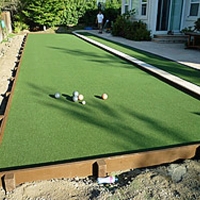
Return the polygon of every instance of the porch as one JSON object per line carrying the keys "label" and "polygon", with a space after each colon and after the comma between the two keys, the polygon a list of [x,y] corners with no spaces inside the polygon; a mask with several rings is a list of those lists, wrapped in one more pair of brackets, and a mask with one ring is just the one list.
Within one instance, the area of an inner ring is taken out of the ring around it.
{"label": "porch", "polygon": [[188,39],[188,36],[184,34],[163,34],[165,35],[161,34],[156,34],[152,37],[152,41],[154,42],[161,43],[186,43]]}

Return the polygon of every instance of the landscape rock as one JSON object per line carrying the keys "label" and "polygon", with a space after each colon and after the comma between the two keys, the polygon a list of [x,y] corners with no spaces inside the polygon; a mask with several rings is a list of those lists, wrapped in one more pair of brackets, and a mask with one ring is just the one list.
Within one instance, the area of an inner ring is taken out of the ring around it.
{"label": "landscape rock", "polygon": [[175,168],[172,173],[172,180],[177,183],[181,181],[183,176],[185,175],[186,171],[186,167],[182,166],[179,166]]}

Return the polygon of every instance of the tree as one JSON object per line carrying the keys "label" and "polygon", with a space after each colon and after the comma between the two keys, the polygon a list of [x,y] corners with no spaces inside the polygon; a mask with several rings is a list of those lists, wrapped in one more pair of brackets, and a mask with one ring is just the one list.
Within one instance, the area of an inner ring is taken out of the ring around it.
{"label": "tree", "polygon": [[120,0],[106,0],[105,7],[106,9],[110,8],[108,9],[116,9],[116,10],[121,8],[122,1]]}
{"label": "tree", "polygon": [[24,2],[23,14],[26,16],[29,21],[39,25],[48,26],[50,27],[58,24],[60,21],[59,15],[61,7],[61,1],[57,0],[26,0],[28,1],[23,0]]}
{"label": "tree", "polygon": [[17,5],[18,5],[20,0],[0,0],[0,15],[1,13],[4,9],[10,10],[12,12],[16,10],[17,9]]}
{"label": "tree", "polygon": [[44,25],[49,26],[60,25],[73,26],[78,24],[79,18],[83,16],[88,7],[92,5],[95,0],[89,0],[91,1],[85,0],[35,0],[21,0],[23,7],[23,14],[27,17],[28,21],[39,25]]}
{"label": "tree", "polygon": [[96,20],[96,16],[98,12],[97,9],[97,1],[95,0],[86,0],[85,3],[85,11],[82,17],[79,18],[79,23],[84,23],[82,24],[88,25],[90,26],[94,24]]}
{"label": "tree", "polygon": [[73,26],[78,24],[79,20],[85,13],[88,8],[92,5],[91,1],[85,0],[63,0],[63,9],[61,17],[60,15],[61,20],[61,24],[68,26]]}

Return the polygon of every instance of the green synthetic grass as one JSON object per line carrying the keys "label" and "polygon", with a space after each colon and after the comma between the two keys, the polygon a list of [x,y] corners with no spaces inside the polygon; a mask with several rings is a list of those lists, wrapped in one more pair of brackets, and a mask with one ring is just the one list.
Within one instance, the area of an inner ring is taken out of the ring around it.
{"label": "green synthetic grass", "polygon": [[78,34],[81,34],[99,42],[117,50],[118,50],[147,63],[164,70],[168,72],[185,80],[200,86],[200,70],[194,69],[195,68],[190,68],[184,65],[178,63],[174,61],[167,59],[164,58],[151,53],[140,50],[120,44],[116,42],[109,41],[105,39],[99,37],[89,33],[87,33],[82,32]]}
{"label": "green synthetic grass", "polygon": [[[119,154],[127,152],[145,151],[150,149],[163,148],[178,145],[199,142],[200,138],[199,134],[200,130],[200,104],[198,100],[163,82],[127,62],[84,41],[72,35],[62,34],[36,34],[28,36],[15,89],[3,139],[0,148],[0,169],[26,166],[63,161],[82,159],[95,156]],[[86,105],[72,102],[70,98],[74,89],[85,95]],[[105,102],[98,97],[105,92],[110,96]],[[61,99],[51,97],[57,92],[61,92]]]}

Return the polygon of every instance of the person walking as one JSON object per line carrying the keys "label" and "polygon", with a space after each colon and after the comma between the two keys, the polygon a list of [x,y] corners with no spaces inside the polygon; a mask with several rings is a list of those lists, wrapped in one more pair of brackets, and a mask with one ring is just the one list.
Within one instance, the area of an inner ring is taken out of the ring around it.
{"label": "person walking", "polygon": [[99,33],[102,33],[103,26],[103,22],[104,16],[100,10],[99,13],[97,15],[96,23],[98,23],[98,25]]}

